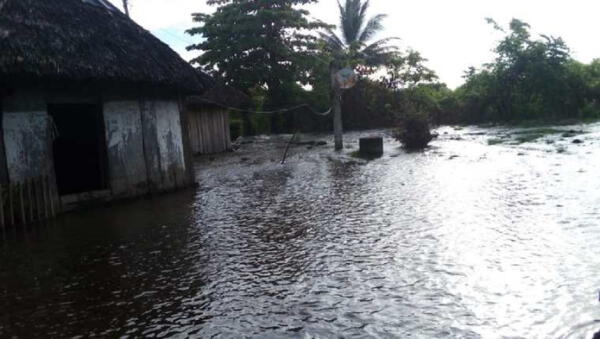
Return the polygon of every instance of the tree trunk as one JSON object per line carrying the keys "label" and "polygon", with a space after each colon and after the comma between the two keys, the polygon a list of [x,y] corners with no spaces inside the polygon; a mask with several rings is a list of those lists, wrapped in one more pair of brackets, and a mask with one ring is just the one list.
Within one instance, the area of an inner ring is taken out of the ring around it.
{"label": "tree trunk", "polygon": [[341,102],[342,100],[342,92],[337,83],[335,77],[338,71],[335,67],[331,66],[331,88],[333,117],[334,131],[334,138],[335,150],[343,150],[343,130]]}

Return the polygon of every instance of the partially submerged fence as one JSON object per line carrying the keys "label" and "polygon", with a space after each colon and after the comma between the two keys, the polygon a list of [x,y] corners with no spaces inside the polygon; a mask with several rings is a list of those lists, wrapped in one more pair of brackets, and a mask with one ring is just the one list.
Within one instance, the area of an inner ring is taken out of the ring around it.
{"label": "partially submerged fence", "polygon": [[4,229],[9,226],[24,225],[31,223],[54,218],[60,209],[59,196],[51,182],[49,176],[39,176],[24,181],[5,184],[0,184],[0,227]]}

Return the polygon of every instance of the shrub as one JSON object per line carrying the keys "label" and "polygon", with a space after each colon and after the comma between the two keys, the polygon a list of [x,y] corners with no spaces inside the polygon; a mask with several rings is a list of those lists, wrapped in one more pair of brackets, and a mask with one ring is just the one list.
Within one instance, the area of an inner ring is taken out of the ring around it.
{"label": "shrub", "polygon": [[431,140],[433,139],[427,115],[423,114],[411,114],[404,119],[400,128],[395,132],[395,138],[403,144],[406,149],[411,150],[420,150],[426,148]]}

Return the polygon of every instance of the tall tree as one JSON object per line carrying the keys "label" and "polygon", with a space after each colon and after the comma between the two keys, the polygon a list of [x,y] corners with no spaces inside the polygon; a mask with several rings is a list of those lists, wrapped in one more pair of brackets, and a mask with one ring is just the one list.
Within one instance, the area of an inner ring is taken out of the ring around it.
{"label": "tall tree", "polygon": [[264,109],[277,109],[290,104],[289,99],[295,87],[308,81],[309,73],[318,45],[318,37],[310,31],[329,27],[321,22],[308,19],[309,12],[299,6],[317,2],[316,0],[207,0],[208,5],[218,6],[213,14],[193,13],[193,21],[199,25],[187,31],[190,35],[197,35],[204,39],[200,43],[189,46],[188,50],[203,52],[200,56],[191,61],[195,64],[201,66],[204,70],[223,79],[227,84],[243,90],[260,89],[267,91]]}
{"label": "tall tree", "polygon": [[481,71],[470,71],[462,90],[482,104],[478,111],[500,120],[533,119],[547,117],[565,117],[577,115],[583,98],[577,95],[578,88],[584,86],[578,78],[574,77],[568,66],[572,63],[569,48],[561,38],[543,35],[538,38],[532,37],[529,24],[514,18],[506,30],[493,20],[488,18],[487,22],[505,35],[499,42],[494,50],[496,57],[493,62],[485,65]]}
{"label": "tall tree", "polygon": [[367,14],[370,4],[369,0],[346,0],[343,5],[338,0],[338,5],[340,13],[340,29],[341,37],[331,28],[326,29],[321,35],[322,40],[325,44],[327,51],[331,54],[332,60],[330,67],[331,81],[332,104],[334,113],[334,130],[335,148],[340,151],[343,147],[343,137],[342,114],[341,110],[342,90],[335,80],[335,76],[340,69],[350,67],[369,73],[374,69],[386,64],[396,55],[397,48],[388,44],[393,38],[389,38],[373,41],[376,35],[384,29],[382,23],[387,15],[379,14],[367,19]]}
{"label": "tall tree", "polygon": [[397,90],[405,88],[412,88],[418,85],[427,84],[431,84],[438,80],[438,77],[434,71],[425,66],[427,59],[423,58],[419,52],[409,49],[405,54],[398,53],[390,60],[386,66],[386,73],[378,79],[386,88]]}

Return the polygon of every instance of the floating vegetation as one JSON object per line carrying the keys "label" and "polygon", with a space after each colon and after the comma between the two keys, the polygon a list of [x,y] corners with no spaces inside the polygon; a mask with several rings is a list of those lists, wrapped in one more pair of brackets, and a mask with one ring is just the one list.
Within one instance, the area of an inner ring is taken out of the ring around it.
{"label": "floating vegetation", "polygon": [[565,153],[566,153],[567,149],[565,146],[564,146],[561,145],[556,147],[556,152],[560,154]]}
{"label": "floating vegetation", "polygon": [[[499,137],[488,139],[487,143],[490,145],[506,144],[515,145],[534,142],[540,139],[560,135],[561,138],[570,138],[586,132],[582,130],[570,130],[566,131],[563,129],[544,127],[539,128],[534,128],[515,131],[510,134]],[[553,144],[557,141],[553,139],[548,139],[544,141],[547,144]]]}
{"label": "floating vegetation", "polygon": [[488,139],[487,144],[490,145],[495,145],[505,143],[506,140],[505,139],[495,138],[491,138],[493,139]]}

